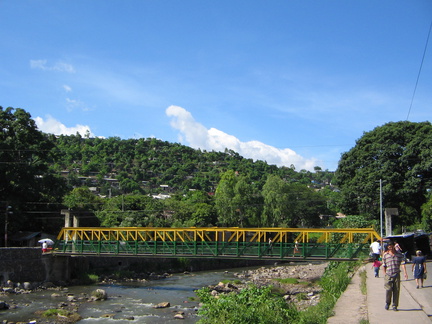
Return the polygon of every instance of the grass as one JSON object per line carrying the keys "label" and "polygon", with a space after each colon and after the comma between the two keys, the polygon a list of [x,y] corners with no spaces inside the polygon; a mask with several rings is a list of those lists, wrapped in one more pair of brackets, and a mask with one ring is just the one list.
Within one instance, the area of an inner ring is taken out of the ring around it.
{"label": "grass", "polygon": [[278,282],[282,284],[297,284],[300,282],[295,278],[286,278],[282,279],[278,278],[277,278],[273,279],[273,280]]}
{"label": "grass", "polygon": [[366,284],[367,274],[366,270],[363,270],[359,272],[360,278],[361,280],[360,285],[360,289],[363,295],[366,295],[367,293],[367,286]]}
{"label": "grass", "polygon": [[57,315],[64,316],[68,316],[69,314],[69,312],[65,310],[59,309],[50,309],[44,312],[43,312],[42,316],[46,317],[59,316]]}
{"label": "grass", "polygon": [[297,280],[299,279],[293,278],[286,278],[282,279],[278,278],[273,279],[273,280],[278,282],[282,284],[298,284],[307,285],[311,285],[311,283],[310,282],[302,281]]}
{"label": "grass", "polygon": [[82,272],[79,276],[79,281],[83,284],[94,284],[98,282],[99,282],[99,276],[95,274],[83,273]]}
{"label": "grass", "polygon": [[229,280],[228,279],[220,281],[224,284],[233,284],[233,285],[237,284],[237,285],[242,283],[242,281],[238,279],[233,280]]}

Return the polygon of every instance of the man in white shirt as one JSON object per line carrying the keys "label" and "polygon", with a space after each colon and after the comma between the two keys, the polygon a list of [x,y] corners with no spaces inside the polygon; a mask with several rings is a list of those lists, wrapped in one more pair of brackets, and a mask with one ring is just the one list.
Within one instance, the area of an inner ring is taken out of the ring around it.
{"label": "man in white shirt", "polygon": [[378,240],[375,238],[373,243],[371,243],[370,248],[371,253],[374,260],[378,260],[380,256],[381,248],[380,240]]}

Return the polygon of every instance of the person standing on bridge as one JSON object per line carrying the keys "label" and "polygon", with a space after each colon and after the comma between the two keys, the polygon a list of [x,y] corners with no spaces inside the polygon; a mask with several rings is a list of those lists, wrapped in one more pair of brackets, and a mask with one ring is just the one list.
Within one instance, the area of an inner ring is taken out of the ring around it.
{"label": "person standing on bridge", "polygon": [[393,310],[396,311],[398,310],[399,299],[400,289],[400,268],[402,267],[404,274],[405,279],[408,279],[405,263],[404,256],[402,253],[396,251],[395,247],[393,242],[389,242],[387,246],[387,252],[385,252],[382,259],[383,263],[383,268],[385,280],[384,288],[386,289],[386,300],[385,309],[388,310],[391,303],[393,300]]}
{"label": "person standing on bridge", "polygon": [[45,242],[43,242],[42,245],[42,252],[44,253],[48,251],[48,244]]}

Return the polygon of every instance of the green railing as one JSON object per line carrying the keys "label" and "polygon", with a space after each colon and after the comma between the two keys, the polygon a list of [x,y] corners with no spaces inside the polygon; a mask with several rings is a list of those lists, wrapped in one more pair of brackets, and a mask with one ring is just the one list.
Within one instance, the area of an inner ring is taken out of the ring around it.
{"label": "green railing", "polygon": [[350,243],[346,244],[338,243],[334,244],[330,243],[297,243],[273,243],[270,247],[269,243],[257,242],[211,242],[207,241],[203,242],[191,241],[187,242],[167,241],[141,242],[143,241],[102,241],[72,240],[70,241],[57,241],[53,251],[56,254],[83,255],[128,256],[157,257],[162,257],[219,258],[269,259],[332,259],[349,260],[357,259],[363,256],[367,256],[369,251],[369,244],[359,243]]}

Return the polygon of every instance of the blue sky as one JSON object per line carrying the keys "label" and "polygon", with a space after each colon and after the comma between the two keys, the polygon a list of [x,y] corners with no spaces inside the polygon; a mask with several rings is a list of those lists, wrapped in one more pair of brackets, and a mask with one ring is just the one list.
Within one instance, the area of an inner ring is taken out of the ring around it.
{"label": "blue sky", "polygon": [[269,163],[310,170],[315,166],[334,171],[342,154],[352,148],[363,133],[391,121],[409,120],[415,122],[431,120],[432,108],[432,39],[427,48],[411,111],[410,107],[432,19],[432,4],[431,0],[333,1],[285,1],[125,0],[0,0],[0,106],[23,108],[31,114],[42,131],[58,134],[84,133],[88,129],[93,136],[129,138],[152,137],[208,150],[233,149],[244,157],[263,160]]}

